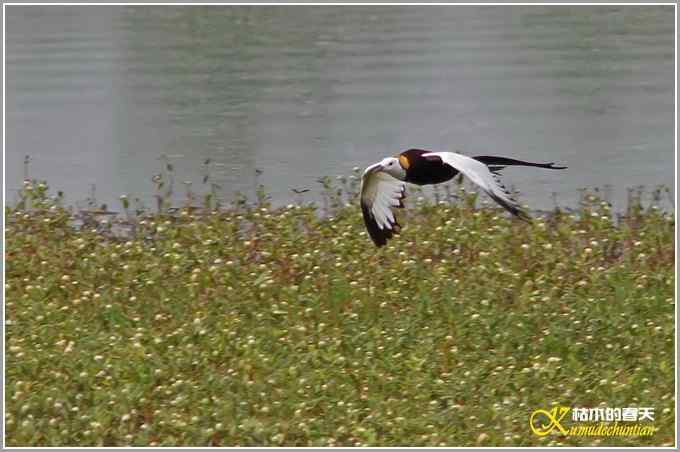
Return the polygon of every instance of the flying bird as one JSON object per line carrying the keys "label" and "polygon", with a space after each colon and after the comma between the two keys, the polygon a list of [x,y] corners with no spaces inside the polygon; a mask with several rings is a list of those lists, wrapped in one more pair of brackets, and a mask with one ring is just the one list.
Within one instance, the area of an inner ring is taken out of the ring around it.
{"label": "flying bird", "polygon": [[450,180],[460,173],[477,185],[495,201],[516,217],[529,221],[530,217],[525,213],[498,179],[499,171],[508,166],[527,166],[551,169],[566,169],[566,166],[557,166],[553,163],[536,163],[495,156],[483,156],[469,157],[455,152],[434,152],[418,149],[409,149],[394,157],[388,157],[366,168],[362,177],[360,201],[364,220],[368,233],[377,247],[384,246],[401,228],[395,217],[393,208],[404,208],[403,201],[405,197],[406,183],[421,185],[439,184]]}

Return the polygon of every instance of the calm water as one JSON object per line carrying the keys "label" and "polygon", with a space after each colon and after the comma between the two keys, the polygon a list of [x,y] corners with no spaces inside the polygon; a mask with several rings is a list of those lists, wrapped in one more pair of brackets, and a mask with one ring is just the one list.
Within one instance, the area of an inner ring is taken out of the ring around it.
{"label": "calm water", "polygon": [[505,182],[518,188],[532,208],[551,208],[551,193],[556,191],[560,204],[575,204],[578,188],[611,185],[613,201],[621,208],[629,186],[674,183],[674,12],[671,6],[393,7],[191,7],[17,6],[6,8],[6,177],[8,202],[14,201],[23,176],[22,157],[31,155],[30,176],[47,179],[55,190],[64,190],[70,204],[84,200],[95,183],[99,200],[118,208],[117,197],[124,192],[153,204],[152,176],[161,169],[160,154],[170,155],[177,174],[177,192],[183,193],[182,180],[193,180],[195,191],[202,191],[202,163],[207,157],[220,164],[212,171],[226,199],[236,190],[253,194],[256,168],[265,171],[260,178],[279,204],[294,199],[291,188],[319,188],[318,176],[345,174],[411,146],[566,163],[570,170],[560,173],[529,169],[506,169]]}

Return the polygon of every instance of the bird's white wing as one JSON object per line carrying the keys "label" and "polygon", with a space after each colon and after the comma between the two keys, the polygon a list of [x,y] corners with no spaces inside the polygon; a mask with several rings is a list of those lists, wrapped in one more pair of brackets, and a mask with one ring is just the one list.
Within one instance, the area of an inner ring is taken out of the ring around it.
{"label": "bird's white wing", "polygon": [[441,158],[442,162],[449,165],[460,172],[486,192],[490,197],[507,210],[514,215],[524,220],[529,221],[530,217],[524,212],[518,202],[512,198],[510,194],[497,177],[485,164],[472,158],[461,154],[450,152],[437,152],[424,154],[423,157],[434,156]]}
{"label": "bird's white wing", "polygon": [[405,184],[401,181],[384,172],[373,170],[380,165],[376,164],[370,166],[366,169],[362,178],[361,191],[361,205],[365,224],[372,239],[377,246],[385,245],[387,240],[395,233],[399,232],[400,226],[394,216],[393,208],[402,208],[405,195]]}

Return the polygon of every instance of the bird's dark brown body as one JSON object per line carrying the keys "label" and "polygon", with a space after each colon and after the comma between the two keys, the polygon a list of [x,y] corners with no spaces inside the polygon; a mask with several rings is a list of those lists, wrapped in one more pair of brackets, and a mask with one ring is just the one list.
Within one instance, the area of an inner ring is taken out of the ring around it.
{"label": "bird's dark brown body", "polygon": [[[410,149],[400,154],[400,161],[403,167],[407,166],[405,182],[420,185],[438,184],[450,180],[460,172],[448,165],[443,164],[440,158],[436,157],[423,157],[422,155],[432,151],[417,149]],[[408,163],[405,163],[401,156],[406,157]]]}

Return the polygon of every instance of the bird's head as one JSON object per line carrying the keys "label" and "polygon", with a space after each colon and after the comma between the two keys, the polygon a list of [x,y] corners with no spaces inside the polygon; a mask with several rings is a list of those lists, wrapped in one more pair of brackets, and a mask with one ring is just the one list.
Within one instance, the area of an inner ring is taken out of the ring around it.
{"label": "bird's head", "polygon": [[374,171],[376,172],[381,171],[389,174],[395,178],[399,180],[405,180],[406,176],[406,169],[402,165],[399,159],[394,157],[389,157],[384,159],[375,167]]}

